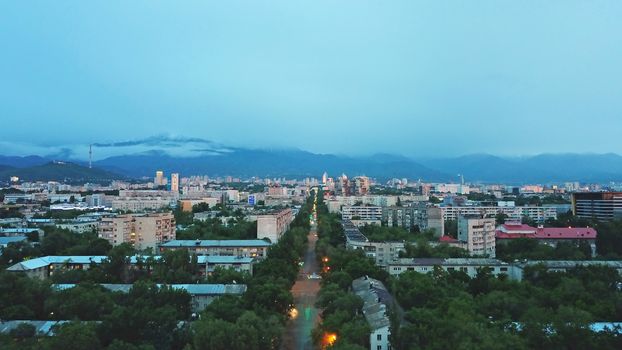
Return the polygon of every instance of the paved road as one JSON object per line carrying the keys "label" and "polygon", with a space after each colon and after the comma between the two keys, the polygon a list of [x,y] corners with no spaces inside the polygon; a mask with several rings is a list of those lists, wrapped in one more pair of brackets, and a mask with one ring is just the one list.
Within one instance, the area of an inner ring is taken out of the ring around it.
{"label": "paved road", "polygon": [[316,273],[320,274],[320,269],[317,263],[315,251],[315,246],[317,239],[315,226],[312,226],[308,238],[308,248],[304,258],[304,264],[300,271],[298,278],[291,290],[293,295],[297,316],[292,318],[288,323],[283,338],[282,350],[310,350],[314,349],[311,337],[311,331],[319,321],[319,315],[315,305],[317,295],[320,289],[320,285],[319,280],[311,280],[307,278],[308,274]]}

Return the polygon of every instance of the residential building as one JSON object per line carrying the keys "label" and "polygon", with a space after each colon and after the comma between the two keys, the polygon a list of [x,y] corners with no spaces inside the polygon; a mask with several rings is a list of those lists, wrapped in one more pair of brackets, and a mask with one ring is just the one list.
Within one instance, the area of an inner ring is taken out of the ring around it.
{"label": "residential building", "polygon": [[[246,284],[157,284],[158,288],[166,287],[176,290],[182,290],[188,293],[191,297],[191,308],[193,312],[201,312],[216,299],[224,295],[241,295],[246,292],[247,288]],[[100,286],[113,292],[119,292],[127,294],[133,288],[134,284],[100,284]],[[74,288],[77,284],[53,284],[51,287],[57,290],[65,290]]]}
{"label": "residential building", "polygon": [[177,193],[179,193],[179,174],[177,173],[172,173],[171,176],[171,191]]}
{"label": "residential building", "polygon": [[590,218],[606,221],[622,218],[622,192],[581,192],[572,194],[572,206],[573,214],[578,217],[592,219]]}
{"label": "residential building", "polygon": [[370,350],[391,350],[390,338],[391,334],[391,322],[389,316],[390,312],[399,312],[400,309],[397,303],[382,282],[366,276],[353,280],[352,285],[353,292],[363,300],[363,314],[368,323],[370,330],[369,340],[370,346]]}
{"label": "residential building", "polygon": [[57,223],[56,222],[55,226],[62,229],[66,229],[73,232],[77,233],[81,233],[94,232],[98,231],[99,226],[99,222],[95,220],[90,221],[80,220],[71,220],[63,222]]}
{"label": "residential building", "polygon": [[137,249],[155,248],[160,244],[175,239],[176,234],[175,219],[171,212],[163,213],[141,214],[133,214],[119,215],[115,217],[102,218],[99,227],[99,237],[107,240],[114,246],[124,243],[130,243]]}
{"label": "residential building", "polygon": [[569,227],[553,228],[540,226],[536,228],[516,222],[508,222],[502,225],[497,228],[495,233],[496,239],[496,244],[504,244],[512,240],[523,238],[534,239],[553,247],[556,247],[558,243],[563,242],[577,243],[582,242],[589,244],[592,256],[596,256],[596,244],[597,232],[594,228],[588,227]]}
{"label": "residential building", "polygon": [[[106,256],[46,256],[23,261],[13,265],[6,269],[8,272],[19,272],[24,273],[31,278],[46,279],[52,276],[56,271],[69,270],[87,270],[92,266],[101,264],[109,258]],[[202,255],[197,257],[197,262],[200,274],[204,276],[208,276],[217,268],[233,269],[240,272],[246,272],[252,275],[255,259],[248,257],[226,256],[206,256]],[[143,266],[150,258],[157,262],[162,256],[155,256],[136,256],[128,257],[128,262],[126,268],[131,269],[136,267],[139,261]]]}
{"label": "residential building", "polygon": [[397,275],[409,271],[414,271],[420,273],[430,273],[437,267],[449,272],[454,271],[458,271],[466,273],[470,278],[475,278],[479,269],[488,269],[492,275],[497,276],[503,274],[509,276],[513,273],[511,265],[500,260],[487,258],[403,258],[388,264],[387,271],[392,275]]}
{"label": "residential building", "polygon": [[462,241],[467,243],[467,249],[471,255],[485,256],[491,258],[495,257],[495,218],[485,218],[460,216],[457,223],[458,229],[458,240]]}
{"label": "residential building", "polygon": [[165,186],[166,184],[166,180],[164,176],[164,172],[159,170],[155,172],[157,173],[156,174],[154,180],[154,185],[157,186]]}
{"label": "residential building", "polygon": [[382,207],[376,206],[344,206],[342,209],[342,220],[363,220],[380,221],[382,220],[383,212]]}
{"label": "residential building", "polygon": [[494,217],[498,214],[505,214],[510,221],[521,221],[524,216],[528,217],[533,220],[539,223],[543,223],[549,219],[557,219],[557,210],[553,207],[527,206],[443,206],[442,208],[444,220],[457,220],[459,216],[479,216]]}
{"label": "residential building", "polygon": [[269,239],[271,243],[276,243],[289,228],[290,225],[294,218],[293,214],[291,209],[287,208],[270,214],[260,215],[257,216],[257,239]]}
{"label": "residential building", "polygon": [[266,258],[268,249],[271,244],[263,240],[255,240],[173,240],[159,245],[159,251],[186,249],[192,254],[200,255],[221,256],[252,257],[261,260]]}
{"label": "residential building", "polygon": [[375,264],[383,267],[396,260],[399,258],[399,253],[405,251],[405,246],[404,242],[389,241],[379,242],[371,242],[364,236],[356,225],[352,221],[344,220],[342,224],[346,238],[346,249],[358,249],[364,251],[366,256],[374,260]]}
{"label": "residential building", "polygon": [[192,212],[193,206],[198,204],[205,203],[209,205],[209,208],[214,208],[216,205],[221,203],[221,198],[207,197],[206,198],[198,199],[185,199],[179,200],[179,208],[184,212]]}

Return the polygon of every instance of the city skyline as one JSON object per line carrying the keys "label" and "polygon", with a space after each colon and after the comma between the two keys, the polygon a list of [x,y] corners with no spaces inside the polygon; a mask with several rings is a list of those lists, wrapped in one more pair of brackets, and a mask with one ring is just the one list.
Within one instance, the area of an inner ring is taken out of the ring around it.
{"label": "city skyline", "polygon": [[[70,149],[80,145],[142,139],[164,134],[207,139],[234,147],[298,148],[312,152],[355,155],[395,153],[413,157],[429,155],[448,156],[476,153],[508,155],[577,152],[607,153],[621,149],[615,135],[620,126],[622,71],[618,63],[622,57],[621,23],[616,19],[622,4],[612,0],[589,5],[581,1],[545,2],[530,1],[499,6],[495,1],[461,4],[397,2],[391,7],[365,2],[315,2],[307,7],[278,1],[267,4],[236,2],[225,4],[194,3],[190,6],[144,3],[76,2],[66,6],[44,1],[34,8],[18,3],[4,3],[0,12],[0,38],[6,47],[0,61],[0,113],[3,117],[0,147],[7,152],[17,149]],[[588,120],[594,132],[585,133]],[[578,134],[583,142],[573,141]]]}

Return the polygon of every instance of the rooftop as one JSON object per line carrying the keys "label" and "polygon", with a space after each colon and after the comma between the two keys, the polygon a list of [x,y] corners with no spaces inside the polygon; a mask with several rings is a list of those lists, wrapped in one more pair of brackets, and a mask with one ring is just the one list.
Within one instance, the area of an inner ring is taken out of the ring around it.
{"label": "rooftop", "polygon": [[[161,284],[157,284],[158,288],[165,286],[178,290],[184,290],[191,295],[212,295],[235,294],[241,294],[245,292],[248,287],[244,284],[167,284],[169,285]],[[114,292],[128,293],[133,286],[132,284],[99,284],[104,288]],[[62,290],[74,288],[77,284],[54,284],[53,287],[58,290]]]}
{"label": "rooftop", "polygon": [[[45,267],[55,264],[78,264],[82,265],[93,264],[100,264],[108,258],[107,256],[46,256],[23,261],[7,268],[7,271],[27,271]],[[238,263],[245,264],[252,263],[255,259],[248,257],[226,256],[206,256],[204,255],[196,257],[199,264],[231,264]],[[136,264],[139,258],[145,260],[149,258],[156,260],[161,259],[161,256],[156,255],[154,256],[134,256],[130,257],[130,264]]]}
{"label": "rooftop", "polygon": [[0,246],[8,245],[8,244],[12,243],[19,242],[23,241],[27,239],[26,236],[16,236],[12,237],[0,237]]}
{"label": "rooftop", "polygon": [[271,244],[263,240],[253,239],[255,240],[172,240],[168,242],[161,244],[160,247],[165,247],[169,248],[176,247],[269,247]]}
{"label": "rooftop", "polygon": [[381,281],[365,276],[352,281],[352,286],[354,293],[364,301],[363,312],[369,325],[372,330],[376,330],[381,328],[390,326],[390,320],[387,314],[387,310],[392,306],[394,302],[393,298]]}

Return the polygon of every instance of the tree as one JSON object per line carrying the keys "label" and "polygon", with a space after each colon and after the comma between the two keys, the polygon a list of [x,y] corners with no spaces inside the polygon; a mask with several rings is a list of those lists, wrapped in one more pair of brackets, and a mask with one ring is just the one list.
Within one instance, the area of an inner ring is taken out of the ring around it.
{"label": "tree", "polygon": [[496,225],[500,225],[505,224],[506,221],[508,217],[508,215],[504,213],[498,213],[495,217]]}
{"label": "tree", "polygon": [[95,325],[81,322],[70,322],[59,326],[55,329],[55,336],[50,338],[49,343],[50,344],[49,348],[52,349],[75,350],[92,349],[103,349],[95,330]]}
{"label": "tree", "polygon": [[32,325],[28,323],[20,323],[18,326],[13,329],[11,329],[10,333],[9,333],[11,337],[21,340],[34,337],[36,333],[36,328]]}

